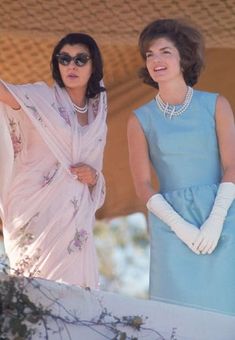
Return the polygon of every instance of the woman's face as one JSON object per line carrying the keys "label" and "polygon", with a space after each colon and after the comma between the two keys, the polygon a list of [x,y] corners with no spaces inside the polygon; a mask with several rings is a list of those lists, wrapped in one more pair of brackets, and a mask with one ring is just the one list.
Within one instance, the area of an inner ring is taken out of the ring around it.
{"label": "woman's face", "polygon": [[[73,45],[65,44],[61,49],[59,53],[60,57],[58,60],[58,65],[61,76],[65,87],[72,89],[79,88],[86,88],[89,80],[92,73],[92,62],[90,52],[87,46],[80,44]],[[82,64],[79,62],[80,58],[83,62],[85,59],[85,64],[81,65],[78,65],[75,63]],[[72,60],[68,57],[78,57],[77,60]],[[63,60],[61,64],[60,59]]]}
{"label": "woman's face", "polygon": [[182,79],[183,76],[180,65],[180,57],[179,52],[171,40],[164,38],[159,38],[154,40],[153,40],[148,49],[146,53],[146,66],[150,75],[152,79],[160,85],[162,81],[163,82],[178,79]]}

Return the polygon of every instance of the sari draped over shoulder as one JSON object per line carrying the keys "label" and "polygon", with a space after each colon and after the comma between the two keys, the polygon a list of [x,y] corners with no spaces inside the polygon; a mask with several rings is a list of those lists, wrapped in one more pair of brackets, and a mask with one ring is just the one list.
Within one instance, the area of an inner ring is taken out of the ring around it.
{"label": "sari draped over shoulder", "polygon": [[[97,97],[89,99],[88,110],[89,124],[85,126],[79,125],[76,115],[74,115],[72,103],[66,91],[58,86],[49,87],[44,82],[22,85],[12,85],[2,82],[17,100],[21,106],[21,110],[14,110],[0,102],[0,215],[3,223],[4,245],[10,263],[10,267],[24,275],[32,275],[48,279],[97,288],[98,280],[97,260],[93,236],[93,228],[96,210],[103,205],[105,194],[105,185],[102,173],[103,154],[107,132],[106,117],[107,111],[106,92],[101,92]],[[84,163],[90,165],[98,171],[98,181],[91,191],[87,185],[80,182],[71,174],[69,167],[77,163]]]}

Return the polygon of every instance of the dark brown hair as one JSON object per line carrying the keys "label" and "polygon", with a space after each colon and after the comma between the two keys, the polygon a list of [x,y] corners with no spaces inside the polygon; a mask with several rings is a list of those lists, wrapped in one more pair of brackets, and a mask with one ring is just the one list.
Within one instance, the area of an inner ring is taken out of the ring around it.
{"label": "dark brown hair", "polygon": [[[192,86],[196,84],[201,71],[204,66],[204,40],[200,31],[196,28],[192,26],[185,21],[178,19],[159,19],[146,26],[141,33],[139,39],[139,47],[140,53],[143,59],[146,60],[146,53],[154,39],[165,38],[171,41],[177,49],[179,51],[181,67],[184,79],[187,85]],[[158,89],[158,83],[151,78],[146,67],[142,67],[139,72],[139,76],[143,79],[143,82]]]}
{"label": "dark brown hair", "polygon": [[99,49],[95,41],[92,37],[87,34],[83,33],[70,33],[67,35],[58,42],[53,51],[51,59],[51,63],[52,77],[60,87],[64,87],[64,84],[60,74],[57,57],[56,56],[60,51],[66,44],[70,45],[81,44],[87,46],[90,52],[92,61],[92,73],[88,83],[86,96],[91,98],[94,97],[101,92],[106,90],[104,87],[100,86],[100,81],[103,77],[103,64],[101,54]]}

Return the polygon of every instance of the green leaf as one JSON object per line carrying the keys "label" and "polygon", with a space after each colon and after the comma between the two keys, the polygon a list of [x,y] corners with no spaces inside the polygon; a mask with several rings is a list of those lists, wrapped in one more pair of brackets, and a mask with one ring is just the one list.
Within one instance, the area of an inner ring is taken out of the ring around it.
{"label": "green leaf", "polygon": [[19,331],[19,335],[24,338],[26,338],[27,332],[27,328],[25,324],[21,324]]}
{"label": "green leaf", "polygon": [[10,325],[10,329],[11,327],[12,333],[13,335],[18,334],[21,324],[20,320],[15,318],[12,318],[9,323]]}
{"label": "green leaf", "polygon": [[127,334],[125,332],[121,332],[123,333],[120,333],[119,340],[126,340],[127,338]]}

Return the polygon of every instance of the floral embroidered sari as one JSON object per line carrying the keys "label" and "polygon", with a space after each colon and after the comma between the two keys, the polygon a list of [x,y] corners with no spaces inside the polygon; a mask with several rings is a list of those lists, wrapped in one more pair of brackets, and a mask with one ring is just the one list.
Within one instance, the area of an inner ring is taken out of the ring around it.
{"label": "floral embroidered sari", "polygon": [[[21,110],[13,110],[6,105],[0,103],[0,211],[3,224],[4,242],[11,267],[26,275],[32,274],[43,278],[96,288],[98,284],[97,260],[92,231],[95,219],[95,212],[103,204],[105,195],[105,187],[102,172],[103,154],[107,133],[106,118],[107,108],[105,92],[101,92],[96,98],[89,99],[88,116],[89,124],[85,126],[79,125],[76,115],[74,115],[72,103],[66,91],[58,86],[48,87],[44,82],[34,84],[20,85],[13,85],[5,84],[21,105]],[[90,165],[99,172],[98,180],[91,193],[87,185],[81,183],[70,173],[69,166],[80,162]]]}

